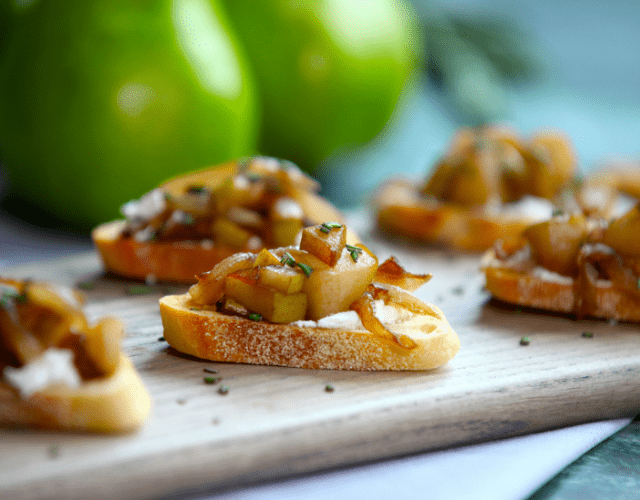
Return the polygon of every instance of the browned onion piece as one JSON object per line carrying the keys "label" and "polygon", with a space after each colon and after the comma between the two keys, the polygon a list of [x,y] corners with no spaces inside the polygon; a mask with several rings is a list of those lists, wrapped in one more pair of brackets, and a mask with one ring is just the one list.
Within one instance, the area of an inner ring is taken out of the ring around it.
{"label": "browned onion piece", "polygon": [[357,313],[366,329],[376,335],[387,340],[404,349],[411,350],[417,346],[409,337],[402,335],[397,335],[393,333],[385,327],[375,314],[375,308],[374,299],[370,292],[365,292],[363,295],[351,304],[350,309]]}
{"label": "browned onion piece", "polygon": [[397,286],[405,290],[412,292],[416,290],[431,279],[432,274],[413,274],[408,272],[400,265],[395,257],[391,256],[385,261],[379,265],[373,280],[375,282],[389,284]]}
{"label": "browned onion piece", "polygon": [[214,304],[221,299],[224,294],[225,277],[230,274],[239,270],[252,267],[256,259],[256,255],[252,253],[237,253],[217,264],[212,270],[197,276],[199,281],[189,289],[189,293],[195,303],[202,305],[210,305]]}

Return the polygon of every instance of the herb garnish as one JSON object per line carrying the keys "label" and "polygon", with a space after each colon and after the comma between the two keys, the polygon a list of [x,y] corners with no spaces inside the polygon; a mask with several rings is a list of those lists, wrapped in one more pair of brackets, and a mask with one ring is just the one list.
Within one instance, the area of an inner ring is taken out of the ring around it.
{"label": "herb garnish", "polygon": [[20,302],[21,303],[26,302],[27,299],[25,294],[21,294],[16,291],[10,290],[5,289],[0,296],[0,307],[7,308],[12,301]]}
{"label": "herb garnish", "polygon": [[185,213],[183,220],[183,224],[188,226],[193,225],[195,221],[193,216],[191,214],[187,213]]}
{"label": "herb garnish", "polygon": [[325,387],[325,391],[328,392],[334,392],[334,388],[331,384],[327,384]]}
{"label": "herb garnish", "polygon": [[561,209],[554,209],[552,213],[553,218],[554,217],[559,216],[564,214],[564,211]]}
{"label": "herb garnish", "polygon": [[294,267],[296,264],[296,262],[289,252],[285,252],[280,261],[282,264],[287,265]]}
{"label": "herb garnish", "polygon": [[354,262],[357,262],[357,260],[359,256],[363,251],[361,248],[346,244],[346,248],[350,253],[351,257]]}
{"label": "herb garnish", "polygon": [[163,342],[167,340],[162,336],[157,339],[159,342]]}
{"label": "herb garnish", "polygon": [[96,284],[95,282],[89,281],[84,281],[86,282],[81,282],[76,285],[78,289],[79,288],[83,290],[92,290],[95,288]]}
{"label": "herb garnish", "polygon": [[326,222],[322,224],[321,223],[320,231],[327,234],[334,228],[338,228],[342,227],[342,224],[335,222]]}
{"label": "herb garnish", "polygon": [[525,346],[530,344],[531,340],[531,338],[527,336],[523,336],[520,340],[520,345],[521,345]]}
{"label": "herb garnish", "polygon": [[126,289],[126,293],[130,295],[143,295],[150,294],[154,292],[154,289],[148,286],[144,285],[134,285],[132,286],[131,286]]}
{"label": "herb garnish", "polygon": [[223,377],[204,377],[203,379],[206,384],[215,384]]}
{"label": "herb garnish", "polygon": [[298,262],[298,263],[295,264],[303,271],[307,278],[308,278],[313,271],[313,268],[303,263]]}
{"label": "herb garnish", "polygon": [[229,391],[229,387],[226,385],[222,385],[218,390],[219,393],[223,395],[226,395]]}
{"label": "herb garnish", "polygon": [[259,181],[263,179],[263,176],[260,174],[255,172],[252,172],[245,174],[245,176],[249,182],[254,183]]}
{"label": "herb garnish", "polygon": [[218,372],[217,370],[205,367],[204,369],[203,367],[203,371],[207,373],[217,374]]}
{"label": "herb garnish", "polygon": [[192,194],[201,194],[207,191],[207,190],[204,185],[191,185],[187,188],[186,192]]}
{"label": "herb garnish", "polygon": [[587,338],[593,338],[594,335],[593,332],[586,331],[582,333],[582,337]]}
{"label": "herb garnish", "polygon": [[250,313],[248,316],[248,318],[254,321],[261,321],[262,319],[262,315],[258,313]]}

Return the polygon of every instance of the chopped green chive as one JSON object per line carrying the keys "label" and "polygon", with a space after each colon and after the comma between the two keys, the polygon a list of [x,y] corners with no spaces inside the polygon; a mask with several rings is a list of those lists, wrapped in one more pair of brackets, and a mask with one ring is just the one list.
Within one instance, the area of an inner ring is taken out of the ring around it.
{"label": "chopped green chive", "polygon": [[217,374],[218,372],[218,371],[214,369],[208,368],[204,367],[206,368],[203,368],[203,371],[207,373]]}
{"label": "chopped green chive", "polygon": [[262,319],[262,315],[258,313],[251,313],[248,315],[249,319],[250,319],[254,321],[261,321]]}
{"label": "chopped green chive", "polygon": [[193,216],[191,214],[185,213],[184,219],[183,222],[184,225],[193,225],[195,221]]}
{"label": "chopped green chive", "polygon": [[348,250],[353,261],[356,262],[359,256],[363,251],[361,248],[353,246],[346,244],[346,249]]}
{"label": "chopped green chive", "polygon": [[203,379],[206,384],[215,384],[222,378],[220,377],[204,377]]}
{"label": "chopped green chive", "polygon": [[461,286],[459,286],[452,289],[452,293],[456,295],[462,295],[464,292],[464,288]]}
{"label": "chopped green chive", "polygon": [[522,346],[529,345],[531,342],[531,338],[527,336],[523,336],[520,340],[520,345],[524,345]]}
{"label": "chopped green chive", "polygon": [[222,385],[218,390],[219,393],[223,395],[226,395],[229,391],[229,387],[226,385]]}
{"label": "chopped green chive", "polygon": [[27,299],[25,294],[19,294],[18,292],[11,290],[5,290],[0,297],[0,307],[8,307],[11,302],[14,301],[22,303],[26,302]]}
{"label": "chopped green chive", "polygon": [[204,185],[192,185],[187,188],[187,193],[194,194],[201,194],[207,191]]}
{"label": "chopped green chive", "polygon": [[48,452],[49,457],[53,459],[58,457],[59,455],[59,446],[58,444],[54,444],[49,447]]}
{"label": "chopped green chive", "polygon": [[261,174],[253,172],[252,172],[245,174],[245,176],[251,183],[257,182],[263,179],[263,177]]}
{"label": "chopped green chive", "polygon": [[637,283],[637,285],[636,283],[638,289],[640,289],[640,278],[638,278]]}
{"label": "chopped green chive", "polygon": [[162,336],[157,339],[159,342],[163,342],[167,340]]}
{"label": "chopped green chive", "polygon": [[305,264],[299,262],[295,264],[303,271],[307,278],[308,277],[309,277],[313,271],[313,268]]}
{"label": "chopped green chive", "polygon": [[126,289],[126,293],[130,295],[143,295],[150,294],[154,292],[154,288],[144,285],[135,285],[131,286]]}
{"label": "chopped green chive", "polygon": [[83,290],[92,290],[94,289],[96,285],[95,282],[87,281],[85,282],[81,282],[76,285],[77,287]]}
{"label": "chopped green chive", "polygon": [[200,311],[200,310],[199,308],[191,307],[190,310],[193,311]]}
{"label": "chopped green chive", "polygon": [[554,209],[552,213],[553,218],[554,217],[559,216],[564,214],[564,211],[561,209]]}
{"label": "chopped green chive", "polygon": [[334,228],[338,228],[342,227],[342,224],[335,222],[326,222],[322,224],[321,223],[320,231],[327,234]]}
{"label": "chopped green chive", "polygon": [[335,389],[334,388],[331,384],[327,384],[325,387],[325,391],[328,392],[334,392]]}
{"label": "chopped green chive", "polygon": [[582,333],[582,337],[587,338],[593,338],[594,336],[593,332],[586,331]]}
{"label": "chopped green chive", "polygon": [[289,265],[289,266],[293,267],[297,264],[296,263],[295,259],[291,256],[289,252],[285,252],[285,253],[280,260],[281,263],[285,265]]}

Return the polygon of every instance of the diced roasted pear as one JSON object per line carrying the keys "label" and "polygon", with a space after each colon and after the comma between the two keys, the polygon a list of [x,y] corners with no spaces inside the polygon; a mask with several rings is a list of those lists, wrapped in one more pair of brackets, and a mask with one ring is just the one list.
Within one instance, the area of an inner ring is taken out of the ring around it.
{"label": "diced roasted pear", "polygon": [[626,214],[621,217],[610,222],[603,235],[603,243],[609,246],[621,254],[627,256],[640,256],[640,207],[637,205]]}
{"label": "diced roasted pear", "polygon": [[211,271],[202,274],[198,276],[198,283],[190,287],[189,292],[193,301],[197,304],[204,305],[210,305],[214,304],[224,295],[225,277],[230,274],[238,270],[252,267],[257,257],[251,253],[238,253],[218,263]]}
{"label": "diced roasted pear", "polygon": [[106,317],[101,319],[96,325],[88,329],[83,341],[85,351],[96,370],[102,375],[108,376],[114,373],[120,359],[120,343],[123,331],[122,323],[118,320],[110,317]]}
{"label": "diced roasted pear", "polygon": [[303,222],[304,214],[303,210],[298,202],[288,197],[280,197],[272,206],[269,213],[272,224],[272,237],[276,246],[287,246],[293,244],[297,235],[301,231],[304,226]]}
{"label": "diced roasted pear", "polygon": [[299,293],[303,287],[305,276],[300,272],[293,268],[279,264],[260,268],[258,283],[264,286],[270,287],[287,294]]}
{"label": "diced roasted pear", "polygon": [[341,256],[346,244],[346,229],[344,225],[337,225],[333,223],[327,223],[324,225],[314,226],[303,229],[300,245],[300,249],[312,254],[331,267],[335,266]]}
{"label": "diced roasted pear", "polygon": [[550,199],[564,186],[568,183],[575,173],[576,164],[575,155],[568,139],[559,133],[547,132],[538,134],[531,139],[529,146],[532,153],[530,160],[529,192],[540,197]]}
{"label": "diced roasted pear", "polygon": [[254,263],[254,267],[264,267],[274,265],[279,265],[280,263],[279,259],[275,256],[267,249],[262,249],[256,258]]}
{"label": "diced roasted pear", "polygon": [[235,248],[245,248],[252,235],[252,233],[241,227],[237,224],[225,218],[220,217],[215,220],[212,225],[212,232],[217,241],[221,242]]}
{"label": "diced roasted pear", "polygon": [[577,256],[581,247],[588,237],[588,231],[585,218],[581,215],[572,215],[571,217],[559,216],[547,221],[533,225],[526,229],[523,234],[530,244],[533,260],[547,269],[560,274],[569,276],[574,275],[578,272]]}
{"label": "diced roasted pear", "polygon": [[254,268],[247,270],[242,270],[227,276],[225,280],[225,292],[228,297],[243,305],[246,309],[260,314],[264,320],[274,323],[289,323],[304,319],[306,314],[307,306],[307,296],[303,293],[286,294],[275,289],[258,283],[259,268]]}
{"label": "diced roasted pear", "polygon": [[345,248],[335,266],[331,267],[313,255],[301,250],[291,249],[290,253],[297,263],[301,263],[308,266],[313,270],[304,283],[303,290],[307,295],[309,304],[307,314],[308,319],[316,320],[335,313],[347,310],[353,301],[361,295],[372,280],[376,271],[378,262],[376,257],[368,251],[365,247],[361,246],[363,250],[360,254],[359,252],[355,261],[349,251]]}

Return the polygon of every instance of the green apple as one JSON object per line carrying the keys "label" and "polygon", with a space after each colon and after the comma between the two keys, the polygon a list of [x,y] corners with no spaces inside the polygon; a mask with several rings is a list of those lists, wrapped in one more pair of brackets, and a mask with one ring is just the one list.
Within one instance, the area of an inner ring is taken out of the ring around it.
{"label": "green apple", "polygon": [[237,42],[217,2],[210,0],[43,0],[21,3],[0,57],[0,156],[9,171],[12,193],[31,207],[76,227],[85,227],[116,217],[121,204],[144,193],[168,177],[255,152],[259,124],[257,98],[250,73],[237,48]]}
{"label": "green apple", "polygon": [[378,134],[390,118],[403,88],[414,69],[419,51],[420,36],[414,14],[409,5],[399,0],[222,0],[230,20],[239,36],[256,75],[263,105],[263,123],[259,147],[265,153],[290,159],[310,171],[331,153],[366,142]]}

